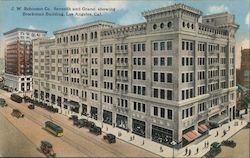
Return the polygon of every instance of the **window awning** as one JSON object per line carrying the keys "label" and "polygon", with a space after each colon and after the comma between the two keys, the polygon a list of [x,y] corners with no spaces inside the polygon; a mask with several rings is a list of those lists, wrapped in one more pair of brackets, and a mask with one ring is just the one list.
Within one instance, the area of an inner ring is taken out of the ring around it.
{"label": "window awning", "polygon": [[64,105],[69,106],[75,108],[79,108],[80,106],[81,105],[77,102],[73,101],[68,101],[64,102]]}
{"label": "window awning", "polygon": [[216,117],[211,118],[208,122],[213,123],[221,124],[222,123],[225,121],[226,121],[230,118],[225,114],[221,114],[223,115],[220,115]]}
{"label": "window awning", "polygon": [[190,131],[182,135],[183,138],[190,142],[199,137],[201,134],[200,135],[197,131],[193,130],[191,131]]}
{"label": "window awning", "polygon": [[202,133],[207,131],[208,129],[208,128],[205,124],[202,124],[198,125],[198,130]]}

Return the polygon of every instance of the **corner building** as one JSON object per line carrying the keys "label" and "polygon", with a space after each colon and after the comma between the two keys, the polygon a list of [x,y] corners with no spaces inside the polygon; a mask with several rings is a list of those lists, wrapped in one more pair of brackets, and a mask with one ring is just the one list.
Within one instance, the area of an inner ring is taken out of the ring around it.
{"label": "corner building", "polygon": [[147,22],[124,26],[117,25],[109,22],[99,21],[68,28],[54,32],[55,40],[34,40],[34,97],[39,101],[58,108],[61,113],[68,116],[74,114],[84,117],[90,117],[99,121],[127,131],[159,143],[170,146],[173,140],[178,143],[175,147],[181,147],[202,137],[208,133],[208,124],[219,125],[235,118],[235,107],[236,103],[235,90],[235,34],[238,28],[233,15],[226,13],[202,16],[202,12],[194,8],[181,4],[179,4],[148,11],[142,13]]}
{"label": "corner building", "polygon": [[32,40],[38,38],[46,36],[47,31],[22,28],[16,28],[14,29],[4,33],[5,49],[5,72],[4,76],[5,80],[5,85],[9,86],[12,90],[21,91],[27,91],[32,90]]}

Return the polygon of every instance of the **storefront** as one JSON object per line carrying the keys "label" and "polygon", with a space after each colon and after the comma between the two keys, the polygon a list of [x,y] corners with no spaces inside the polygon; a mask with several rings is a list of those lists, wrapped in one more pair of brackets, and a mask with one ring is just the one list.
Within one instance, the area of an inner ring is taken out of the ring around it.
{"label": "storefront", "polygon": [[61,107],[61,97],[57,97],[57,106]]}
{"label": "storefront", "polygon": [[112,125],[112,112],[105,110],[103,110],[103,122],[108,124]]}
{"label": "storefront", "polygon": [[164,128],[158,126],[152,125],[152,141],[154,141],[158,143],[166,145],[171,146],[171,143],[173,139],[173,134],[172,130],[171,130]]}
{"label": "storefront", "polygon": [[200,121],[198,124],[198,132],[203,135],[208,134],[208,129],[207,125],[206,120],[202,120],[204,121]]}
{"label": "storefront", "polygon": [[66,101],[65,103],[64,101],[64,106],[65,106],[69,107],[70,111],[77,113],[79,113],[79,108],[80,106],[78,102],[74,101]]}
{"label": "storefront", "polygon": [[51,96],[51,103],[54,104],[55,104],[55,95],[53,93]]}
{"label": "storefront", "polygon": [[140,136],[145,137],[145,132],[146,126],[144,121],[136,120],[138,119],[133,119],[132,122],[132,133],[133,133]]}
{"label": "storefront", "polygon": [[45,96],[46,102],[50,102],[49,95],[51,94],[47,93],[46,94]]}
{"label": "storefront", "polygon": [[43,102],[44,99],[44,93],[45,92],[41,91],[40,98]]}
{"label": "storefront", "polygon": [[98,117],[98,109],[96,107],[92,107],[91,105],[90,116],[90,117],[95,119],[96,121]]}
{"label": "storefront", "polygon": [[188,128],[184,130],[183,129],[182,135],[183,133],[182,138],[183,138],[182,141],[182,145],[183,147],[194,141],[196,139],[200,137],[202,135],[197,131],[195,130],[194,126],[192,126]]}
{"label": "storefront", "polygon": [[34,90],[34,98],[37,99],[38,97],[38,90]]}
{"label": "storefront", "polygon": [[82,110],[81,115],[87,116],[87,105],[83,104],[82,105]]}
{"label": "storefront", "polygon": [[128,130],[128,118],[127,117],[123,115],[117,114],[116,119],[116,127],[126,130]]}

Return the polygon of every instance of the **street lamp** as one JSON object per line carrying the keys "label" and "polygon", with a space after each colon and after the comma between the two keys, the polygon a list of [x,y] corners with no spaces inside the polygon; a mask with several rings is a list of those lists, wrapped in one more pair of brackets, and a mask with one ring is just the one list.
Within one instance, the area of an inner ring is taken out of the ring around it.
{"label": "street lamp", "polygon": [[174,158],[174,148],[177,143],[173,140],[171,143],[171,144],[173,147],[173,158]]}

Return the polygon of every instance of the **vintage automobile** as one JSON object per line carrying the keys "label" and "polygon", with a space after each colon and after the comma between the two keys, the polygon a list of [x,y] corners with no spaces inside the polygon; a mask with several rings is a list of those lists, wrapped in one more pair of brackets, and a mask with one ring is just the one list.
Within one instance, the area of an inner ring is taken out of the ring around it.
{"label": "vintage automobile", "polygon": [[208,158],[214,158],[215,156],[221,152],[221,144],[217,142],[215,142],[211,144],[210,149],[203,157]]}
{"label": "vintage automobile", "polygon": [[33,104],[29,104],[28,107],[30,109],[35,109],[35,105]]}
{"label": "vintage automobile", "polygon": [[69,120],[73,120],[74,121],[78,120],[78,116],[76,115],[71,115],[69,118]]}
{"label": "vintage automobile", "polygon": [[106,134],[108,135],[104,135],[103,138],[103,139],[107,141],[111,144],[112,143],[116,143],[116,136],[112,134]]}
{"label": "vintage automobile", "polygon": [[4,107],[8,105],[7,104],[5,100],[6,99],[0,98],[0,107]]}
{"label": "vintage automobile", "polygon": [[56,155],[56,153],[54,152],[52,144],[45,140],[44,140],[40,142],[42,143],[41,144],[40,148],[42,152],[43,153],[48,157],[53,157],[54,158]]}
{"label": "vintage automobile", "polygon": [[237,145],[236,144],[233,140],[226,140],[222,141],[221,145],[228,146],[233,148]]}
{"label": "vintage automobile", "polygon": [[23,118],[24,116],[24,114],[18,109],[13,109],[12,113],[10,114],[13,116],[19,118]]}
{"label": "vintage automobile", "polygon": [[250,128],[250,122],[248,122],[246,126],[246,128]]}
{"label": "vintage automobile", "polygon": [[20,96],[14,93],[13,94],[12,93],[10,97],[11,99],[12,100],[18,103],[22,103],[23,98]]}
{"label": "vintage automobile", "polygon": [[101,135],[102,133],[102,129],[100,127],[94,126],[89,128],[89,132],[90,132],[96,135]]}

